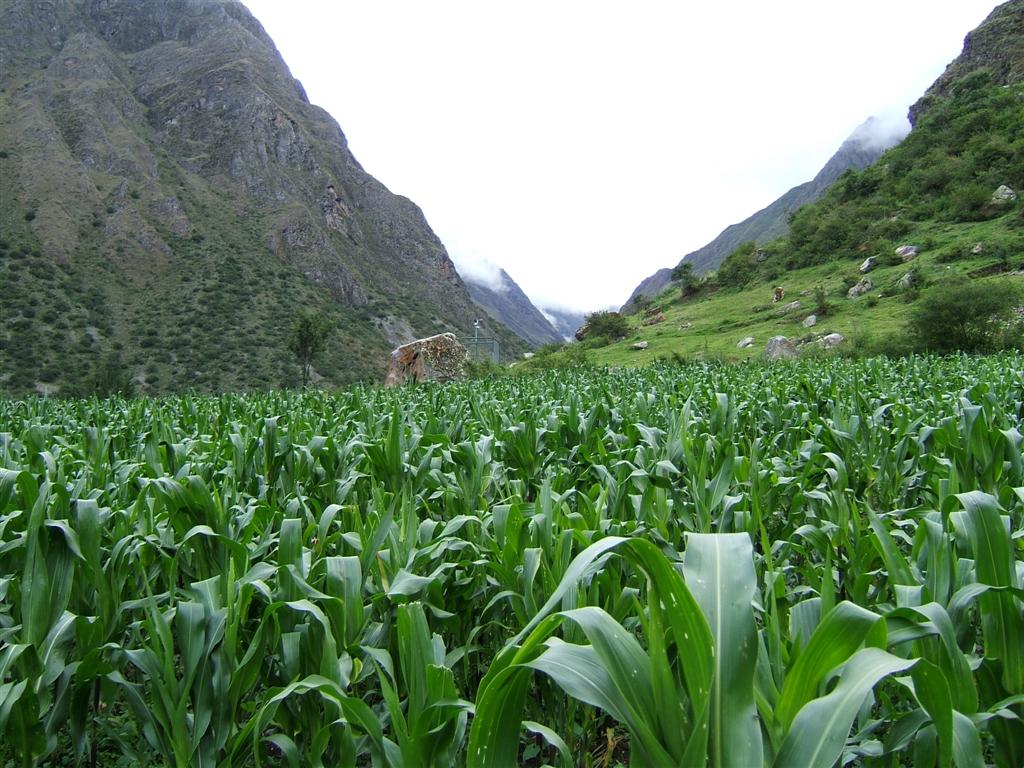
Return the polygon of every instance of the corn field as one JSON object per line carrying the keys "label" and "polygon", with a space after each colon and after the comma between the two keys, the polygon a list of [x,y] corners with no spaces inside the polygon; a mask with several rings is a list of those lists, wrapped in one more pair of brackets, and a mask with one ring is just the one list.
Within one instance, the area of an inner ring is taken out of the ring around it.
{"label": "corn field", "polygon": [[568,371],[434,387],[104,401],[0,402],[0,765],[493,767],[530,766],[1024,766],[1024,459],[1019,425],[1024,414],[1024,361],[1004,356],[723,366],[706,363],[625,371]]}

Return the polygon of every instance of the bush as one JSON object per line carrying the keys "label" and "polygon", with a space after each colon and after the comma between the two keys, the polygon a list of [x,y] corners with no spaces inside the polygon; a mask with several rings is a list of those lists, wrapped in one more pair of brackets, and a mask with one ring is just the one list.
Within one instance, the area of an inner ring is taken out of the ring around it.
{"label": "bush", "polygon": [[96,366],[86,391],[99,397],[103,398],[115,395],[131,395],[133,388],[131,373],[125,368],[119,353],[116,349],[103,356]]}
{"label": "bush", "polygon": [[950,194],[947,211],[950,219],[959,222],[965,222],[982,221],[992,217],[993,212],[991,204],[991,190],[979,184],[967,184],[959,187]]}
{"label": "bush", "polygon": [[817,286],[814,290],[814,314],[820,317],[824,317],[828,315],[834,310],[834,306],[828,301],[828,292],[821,286]]}
{"label": "bush", "polygon": [[566,345],[562,343],[548,343],[541,346],[535,353],[535,357],[542,357],[561,351]]}
{"label": "bush", "polygon": [[946,283],[927,292],[912,316],[909,329],[919,346],[929,351],[942,352],[962,351],[969,352],[984,352],[1015,345],[1019,332],[1014,323],[1014,310],[1020,297],[1017,286],[1003,282],[968,283]]}
{"label": "bush", "polygon": [[506,367],[489,359],[479,360],[467,359],[464,367],[464,371],[467,378],[472,379],[491,379],[500,377],[506,375],[508,371]]}
{"label": "bush", "polygon": [[730,254],[718,268],[716,278],[719,285],[723,287],[742,288],[753,279],[756,269],[756,244],[753,240],[741,245]]}
{"label": "bush", "polygon": [[562,347],[562,351],[557,354],[551,354],[539,355],[518,365],[510,370],[514,373],[528,373],[536,371],[570,369],[589,368],[593,365],[582,343],[571,343]]}
{"label": "bush", "polygon": [[586,324],[589,325],[588,335],[592,337],[605,337],[612,341],[624,338],[629,334],[630,330],[628,322],[624,316],[617,312],[609,311],[599,311],[588,315],[585,319]]}

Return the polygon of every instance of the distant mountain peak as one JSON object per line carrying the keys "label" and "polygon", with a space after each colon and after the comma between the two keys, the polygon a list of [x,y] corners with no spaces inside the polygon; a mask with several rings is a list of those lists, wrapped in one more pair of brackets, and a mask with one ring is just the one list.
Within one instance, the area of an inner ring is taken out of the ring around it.
{"label": "distant mountain peak", "polygon": [[543,312],[539,310],[505,270],[487,262],[475,262],[458,266],[475,303],[491,317],[507,327],[532,346],[538,347],[548,343],[559,343],[563,338]]}
{"label": "distant mountain peak", "polygon": [[840,147],[840,152],[844,147],[854,146],[871,151],[883,151],[893,146],[905,137],[910,130],[911,126],[906,118],[892,119],[887,119],[871,116],[855,129]]}
{"label": "distant mountain peak", "polygon": [[[870,117],[855,129],[812,180],[791,189],[772,203],[741,222],[729,226],[708,244],[686,255],[679,263],[690,263],[698,275],[715,270],[729,254],[744,242],[753,241],[761,244],[783,235],[787,231],[789,215],[801,207],[816,200],[847,170],[864,168],[871,164],[887,149],[898,143],[910,129],[906,120],[886,120],[876,117]],[[657,296],[671,284],[671,269],[663,268],[646,278],[634,289],[622,310],[627,312],[634,298],[639,295],[650,297]]]}

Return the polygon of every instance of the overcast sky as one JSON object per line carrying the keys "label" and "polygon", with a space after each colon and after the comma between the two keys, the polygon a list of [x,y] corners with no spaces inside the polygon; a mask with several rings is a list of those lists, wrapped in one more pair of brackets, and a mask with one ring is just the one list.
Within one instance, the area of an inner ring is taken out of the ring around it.
{"label": "overcast sky", "polygon": [[725,226],[747,217],[794,185],[810,179],[858,124],[872,114],[897,120],[961,50],[963,39],[998,3],[988,0],[735,0],[728,2],[561,0],[406,0],[243,0],[267,30],[313,102],[327,109],[339,121],[360,164],[390,188],[418,202],[462,272],[487,261],[505,268],[537,304],[589,310],[622,303],[641,279],[713,239]]}

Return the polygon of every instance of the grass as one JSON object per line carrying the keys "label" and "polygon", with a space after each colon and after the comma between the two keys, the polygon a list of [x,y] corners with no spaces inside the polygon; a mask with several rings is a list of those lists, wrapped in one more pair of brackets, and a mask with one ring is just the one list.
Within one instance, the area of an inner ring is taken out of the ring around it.
{"label": "grass", "polygon": [[[719,289],[682,300],[674,288],[653,300],[652,305],[663,310],[665,322],[645,327],[639,314],[630,317],[631,334],[621,341],[587,349],[588,358],[597,365],[634,366],[675,355],[690,358],[709,357],[737,362],[761,357],[767,340],[780,334],[794,340],[836,332],[846,337],[848,347],[868,340],[875,342],[903,335],[914,304],[894,287],[898,279],[913,269],[928,286],[1001,264],[991,253],[995,246],[1008,240],[1015,249],[1016,233],[1007,227],[1006,218],[973,224],[923,223],[896,244],[930,244],[917,258],[907,263],[892,264],[885,261],[896,245],[860,257],[796,269],[773,281],[758,282],[743,289]],[[845,282],[861,278],[857,268],[868,255],[879,257],[880,265],[868,274],[876,288],[855,300],[846,298]],[[800,323],[814,311],[815,291],[821,287],[827,292],[830,311],[811,328],[804,328]],[[1024,249],[1009,258],[1006,269],[1011,271],[1024,266]],[[776,315],[782,305],[798,299],[802,307],[781,317]],[[787,291],[784,302],[771,304],[773,286],[780,285]],[[1022,277],[997,274],[979,280],[1011,280],[1024,286]],[[755,346],[738,350],[737,343],[746,336],[754,336]],[[987,250],[976,256],[969,252],[975,242],[986,244]],[[648,341],[648,349],[638,352],[630,348],[638,341]],[[951,249],[964,255],[952,261],[942,260]]]}

